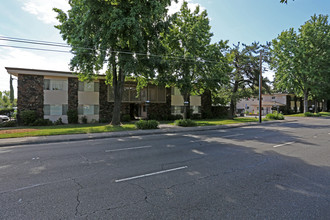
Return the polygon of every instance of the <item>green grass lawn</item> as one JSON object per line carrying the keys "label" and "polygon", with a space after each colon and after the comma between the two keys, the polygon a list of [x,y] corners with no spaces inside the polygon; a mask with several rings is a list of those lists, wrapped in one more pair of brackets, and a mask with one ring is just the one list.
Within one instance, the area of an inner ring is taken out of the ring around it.
{"label": "green grass lawn", "polygon": [[[128,124],[124,124],[121,126],[116,126],[101,124],[86,124],[70,125],[48,126],[41,126],[33,127],[35,126],[27,127],[16,127],[5,129],[4,128],[0,129],[0,139],[1,138],[27,137],[32,136],[44,136],[51,135],[74,134],[84,134],[91,133],[114,132],[119,131],[136,130],[135,126],[132,122]],[[12,133],[1,133],[1,132],[5,130],[9,132],[14,129],[16,132]],[[34,129],[29,131],[24,131],[24,129]]]}
{"label": "green grass lawn", "polygon": [[[68,134],[82,134],[95,133],[110,132],[123,131],[136,130],[134,123],[126,123],[120,126],[114,126],[106,124],[85,124],[69,125],[47,126],[30,126],[6,128],[0,128],[0,139],[7,138],[25,137],[38,136],[59,135]],[[219,119],[199,120],[195,120],[198,126],[222,125],[229,124],[240,123],[253,122],[257,122],[259,118],[249,117],[239,117],[241,118],[227,119]],[[160,124],[175,124],[171,121],[165,121]],[[263,119],[264,122],[267,119]]]}
{"label": "green grass lawn", "polygon": [[[221,125],[232,124],[239,123],[254,122],[258,122],[259,119],[258,118],[250,117],[238,117],[240,118],[228,119],[217,119],[199,120],[194,121],[196,122],[198,126],[202,126],[217,125]],[[264,118],[263,121],[265,120]]]}
{"label": "green grass lawn", "polygon": [[[300,113],[298,114],[286,115],[284,116],[293,117],[305,117],[304,113]],[[330,117],[330,112],[319,112],[320,116],[323,117]]]}

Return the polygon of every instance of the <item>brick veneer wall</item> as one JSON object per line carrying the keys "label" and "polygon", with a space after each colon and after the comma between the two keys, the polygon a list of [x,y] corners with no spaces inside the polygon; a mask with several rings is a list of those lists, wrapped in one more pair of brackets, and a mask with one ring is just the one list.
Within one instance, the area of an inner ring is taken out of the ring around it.
{"label": "brick veneer wall", "polygon": [[68,110],[74,110],[78,111],[78,79],[76,78],[68,78]]}
{"label": "brick veneer wall", "polygon": [[25,75],[19,74],[18,77],[18,98],[17,102],[18,112],[18,120],[20,123],[20,119],[19,116],[21,111],[28,110],[32,110],[36,111],[37,115],[39,118],[43,118],[44,114],[43,110],[44,104],[44,94],[43,90],[44,84],[44,77],[42,76],[30,75]]}

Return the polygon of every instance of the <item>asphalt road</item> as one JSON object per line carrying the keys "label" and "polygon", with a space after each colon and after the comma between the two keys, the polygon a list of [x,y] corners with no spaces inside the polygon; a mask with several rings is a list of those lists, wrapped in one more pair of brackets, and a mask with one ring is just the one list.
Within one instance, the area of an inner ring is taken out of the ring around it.
{"label": "asphalt road", "polygon": [[230,129],[132,137],[33,145],[17,146],[0,148],[0,219],[300,219],[330,219],[330,119],[303,119],[299,121],[260,125]]}

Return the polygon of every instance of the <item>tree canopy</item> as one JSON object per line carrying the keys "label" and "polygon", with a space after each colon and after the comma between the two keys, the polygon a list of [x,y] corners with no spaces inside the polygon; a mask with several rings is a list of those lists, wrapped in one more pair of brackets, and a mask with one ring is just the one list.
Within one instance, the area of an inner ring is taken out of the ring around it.
{"label": "tree canopy", "polygon": [[[173,15],[168,32],[164,37],[163,44],[166,49],[168,57],[165,60],[168,66],[167,71],[160,76],[160,80],[165,80],[167,84],[177,87],[183,96],[186,103],[189,103],[190,96],[193,90],[196,92],[200,89],[206,88],[218,87],[226,81],[226,74],[230,71],[226,57],[223,55],[223,51],[227,46],[227,42],[222,41],[214,44],[210,44],[212,35],[213,35],[210,31],[209,19],[206,11],[201,11],[199,6],[192,12],[188,7],[188,3],[184,1],[182,6],[179,12]],[[185,111],[184,118],[187,116]]]}
{"label": "tree canopy", "polygon": [[[263,52],[262,61],[268,63],[269,49],[269,45],[262,45],[259,43],[255,42],[250,45],[243,44],[241,49],[241,44],[234,45],[230,52],[229,56],[231,56],[233,70],[230,74],[230,82],[231,84],[228,92],[230,99],[230,112],[231,116],[234,116],[236,109],[236,102],[243,98],[252,96],[258,93],[260,69],[260,55],[261,49]],[[269,81],[267,78],[263,78],[263,87],[269,91],[269,87],[268,85]]]}
{"label": "tree canopy", "polygon": [[113,86],[115,99],[112,120],[112,124],[116,125],[120,123],[120,108],[125,80],[126,76],[134,75],[138,77],[141,76],[154,76],[156,72],[156,68],[161,59],[159,56],[152,56],[149,54],[158,54],[162,52],[160,41],[160,35],[166,27],[167,6],[171,4],[171,0],[162,0],[164,1],[152,0],[147,1],[141,0],[128,1],[120,0],[73,0],[69,1],[71,9],[66,13],[59,9],[54,9],[58,14],[57,18],[61,23],[55,27],[59,29],[62,36],[72,48],[73,57],[70,63],[71,69],[77,73],[82,80],[90,80],[105,67],[108,81]]}
{"label": "tree canopy", "polygon": [[317,16],[315,15],[303,25],[299,28],[297,33],[293,28],[282,32],[272,43],[272,61],[271,65],[275,71],[275,85],[278,89],[304,96],[304,112],[308,111],[307,101],[309,95],[313,95],[322,94],[323,98],[330,98],[329,95],[324,97],[325,94],[329,94],[329,91],[321,92],[327,89],[330,82],[329,77],[330,72],[329,68],[330,64],[330,26],[328,20],[328,16],[321,15]]}
{"label": "tree canopy", "polygon": [[11,108],[17,106],[17,100],[15,99],[14,98],[11,102],[11,98],[10,91],[5,91],[1,92],[0,90],[0,109],[3,108]]}

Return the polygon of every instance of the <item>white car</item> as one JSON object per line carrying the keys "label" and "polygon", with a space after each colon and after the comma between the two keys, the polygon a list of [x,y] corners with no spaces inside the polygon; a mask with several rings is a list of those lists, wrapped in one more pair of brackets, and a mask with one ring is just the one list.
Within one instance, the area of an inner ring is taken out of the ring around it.
{"label": "white car", "polygon": [[8,116],[4,115],[0,115],[0,123],[3,122],[10,120],[10,118]]}

